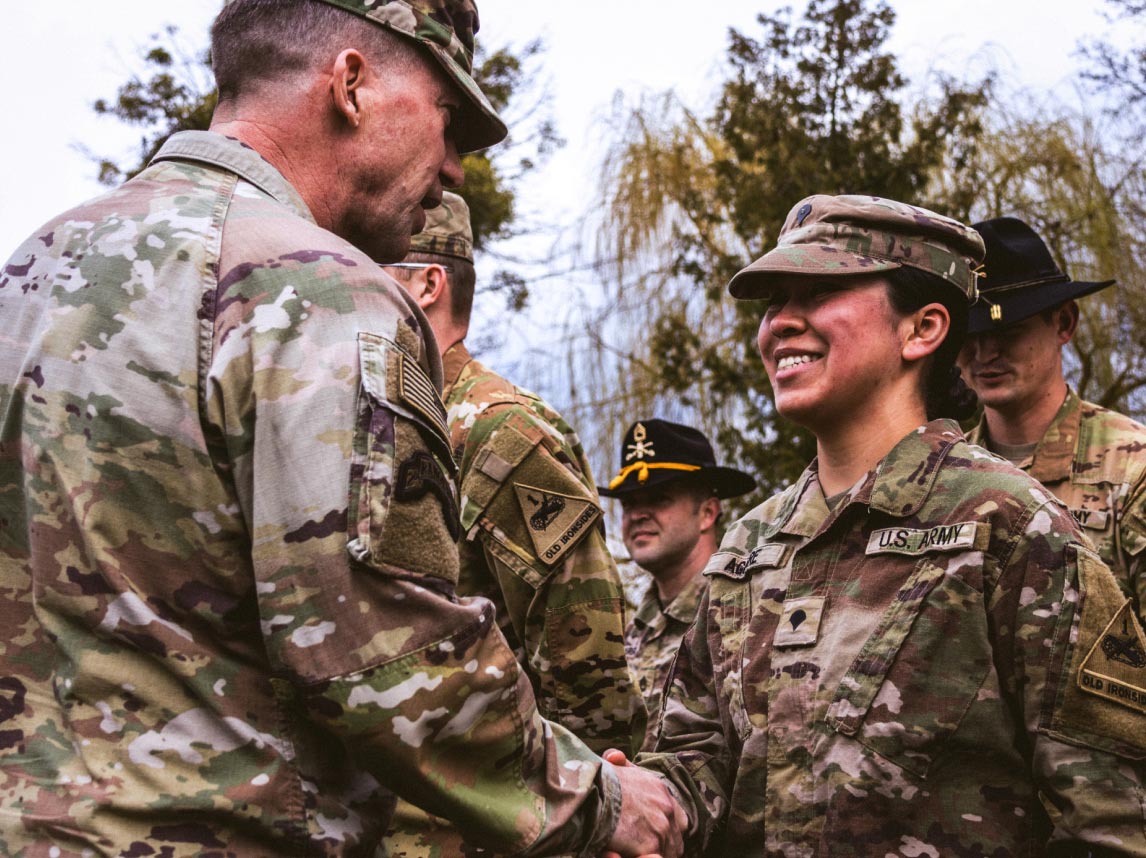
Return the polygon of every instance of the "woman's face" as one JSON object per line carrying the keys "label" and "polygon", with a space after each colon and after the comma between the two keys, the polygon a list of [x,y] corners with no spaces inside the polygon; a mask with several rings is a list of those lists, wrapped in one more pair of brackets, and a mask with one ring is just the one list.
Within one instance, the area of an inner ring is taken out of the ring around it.
{"label": "woman's face", "polygon": [[758,346],[774,392],[779,414],[818,433],[843,423],[862,423],[865,413],[879,413],[878,405],[885,381],[903,372],[901,319],[889,303],[886,282],[881,276],[853,277],[823,277],[793,275],[777,280],[758,332]]}

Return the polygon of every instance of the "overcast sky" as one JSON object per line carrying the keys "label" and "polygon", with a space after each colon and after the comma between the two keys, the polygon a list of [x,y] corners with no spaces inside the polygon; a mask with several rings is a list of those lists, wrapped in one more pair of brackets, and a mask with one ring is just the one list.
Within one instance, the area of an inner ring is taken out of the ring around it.
{"label": "overcast sky", "polygon": [[[130,150],[138,135],[92,113],[91,101],[110,96],[138,65],[138,52],[166,24],[177,24],[190,46],[201,46],[220,0],[181,0],[176,4],[151,0],[56,0],[42,4],[5,2],[0,8],[0,30],[6,35],[0,57],[0,112],[6,128],[0,136],[0,258],[6,258],[24,237],[52,215],[100,192],[93,165],[75,148],[81,144],[98,153],[119,156]],[[756,33],[755,16],[783,5],[775,0],[718,0],[702,3],[673,0],[479,0],[483,27],[479,39],[489,46],[520,45],[537,35],[548,45],[543,65],[550,80],[560,131],[570,141],[529,188],[525,206],[576,218],[591,201],[601,151],[602,123],[617,92],[627,97],[673,89],[692,106],[703,106],[720,79],[729,26]],[[1080,38],[1107,32],[1101,0],[902,0],[893,4],[899,17],[891,45],[909,76],[918,80],[933,65],[964,76],[989,63],[1002,69],[1010,82],[1045,90],[1069,80],[1077,62],[1072,55]]]}

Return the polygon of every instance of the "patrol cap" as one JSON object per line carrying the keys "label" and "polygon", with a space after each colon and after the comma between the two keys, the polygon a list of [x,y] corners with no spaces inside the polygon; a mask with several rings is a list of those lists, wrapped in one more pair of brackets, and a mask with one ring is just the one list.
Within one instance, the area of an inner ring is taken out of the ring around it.
{"label": "patrol cap", "polygon": [[599,495],[607,497],[621,497],[632,492],[662,484],[686,479],[709,486],[717,497],[730,498],[745,494],[756,488],[756,482],[748,473],[732,468],[717,465],[711,444],[702,432],[693,427],[653,418],[635,422],[628,429],[622,441],[621,452],[622,468],[606,487],[598,487]]}
{"label": "patrol cap", "polygon": [[475,0],[318,0],[367,19],[403,37],[413,40],[429,51],[446,73],[460,88],[468,102],[462,109],[457,126],[453,127],[453,137],[460,153],[486,148],[504,139],[508,132],[504,123],[472,77],[474,35],[480,27]]}
{"label": "patrol cap", "polygon": [[970,309],[968,333],[975,334],[1003,328],[1070,300],[1098,291],[1114,284],[1115,280],[1095,281],[1074,281],[1058,267],[1044,242],[1028,224],[1015,217],[1002,217],[974,224],[973,228],[980,233],[985,243],[986,255],[980,286],[980,301]]}
{"label": "patrol cap", "polygon": [[473,263],[473,240],[469,208],[464,199],[455,193],[445,191],[443,195],[441,204],[426,212],[425,228],[411,239],[410,252],[418,252],[455,257]]}
{"label": "patrol cap", "polygon": [[797,203],[790,211],[781,230],[776,247],[737,273],[729,283],[728,290],[734,298],[747,299],[764,297],[778,275],[852,276],[896,269],[906,265],[949,281],[973,302],[977,294],[976,270],[984,258],[983,242],[978,233],[962,223],[929,210],[883,198],[863,195],[813,195]]}

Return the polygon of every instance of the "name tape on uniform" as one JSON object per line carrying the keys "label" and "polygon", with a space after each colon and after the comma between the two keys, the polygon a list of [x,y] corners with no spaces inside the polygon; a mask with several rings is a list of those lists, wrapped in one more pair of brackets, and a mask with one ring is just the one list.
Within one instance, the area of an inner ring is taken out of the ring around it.
{"label": "name tape on uniform", "polygon": [[1132,609],[1132,602],[1127,600],[1092,648],[1079,670],[1078,685],[1085,692],[1096,695],[1146,714],[1146,639]]}
{"label": "name tape on uniform", "polygon": [[1108,521],[1109,511],[1105,510],[1096,510],[1076,508],[1072,508],[1069,510],[1080,526],[1091,529],[1101,530],[1105,530]]}
{"label": "name tape on uniform", "polygon": [[872,533],[866,549],[866,555],[891,553],[912,555],[938,551],[955,551],[974,547],[976,532],[976,522],[965,522],[922,529],[906,528],[902,527],[877,530]]}
{"label": "name tape on uniform", "polygon": [[755,548],[742,558],[731,557],[721,569],[711,571],[717,571],[728,577],[736,579],[743,579],[752,568],[777,568],[783,565],[787,552],[788,546],[780,543],[768,543]]}

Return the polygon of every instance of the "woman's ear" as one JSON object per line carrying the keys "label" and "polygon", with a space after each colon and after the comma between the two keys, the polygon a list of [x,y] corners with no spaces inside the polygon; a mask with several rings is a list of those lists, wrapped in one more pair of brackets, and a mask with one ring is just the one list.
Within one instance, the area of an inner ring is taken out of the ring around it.
{"label": "woman's ear", "polygon": [[906,329],[901,353],[904,360],[911,362],[923,359],[935,352],[943,342],[950,328],[950,316],[946,307],[939,303],[930,303],[904,318]]}

